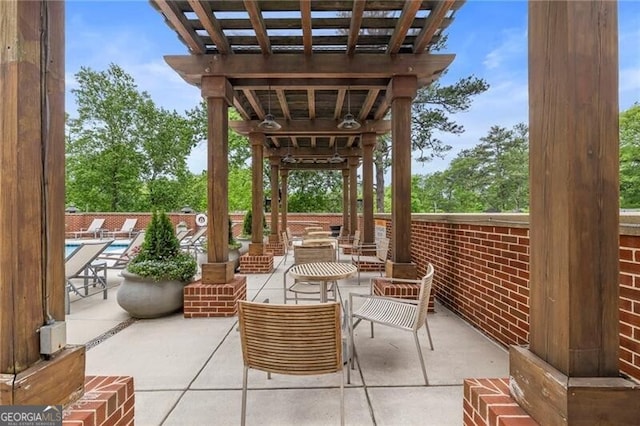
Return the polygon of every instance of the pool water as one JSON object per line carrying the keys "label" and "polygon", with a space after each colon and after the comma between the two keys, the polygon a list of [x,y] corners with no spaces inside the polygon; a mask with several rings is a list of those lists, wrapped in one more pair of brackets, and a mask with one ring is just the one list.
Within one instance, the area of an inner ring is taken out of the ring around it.
{"label": "pool water", "polygon": [[[129,240],[119,240],[112,243],[105,249],[104,253],[114,253],[123,252],[129,244]],[[81,243],[65,243],[65,259],[71,253],[78,247],[79,247]]]}

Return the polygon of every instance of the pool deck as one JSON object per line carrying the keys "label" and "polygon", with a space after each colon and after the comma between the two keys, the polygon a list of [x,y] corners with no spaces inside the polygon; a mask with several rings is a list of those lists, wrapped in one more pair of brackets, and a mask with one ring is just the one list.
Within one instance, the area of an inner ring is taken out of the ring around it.
{"label": "pool deck", "polygon": [[[133,320],[116,302],[118,271],[109,270],[109,283],[113,286],[106,301],[99,295],[72,301],[71,314],[66,317],[68,342],[74,344],[87,344],[86,375],[129,375],[135,377],[135,425],[234,425],[240,422],[242,375],[242,358],[236,318],[185,319],[181,313],[150,320]],[[491,378],[508,376],[508,355],[506,349],[495,343],[440,305],[436,305],[436,312],[428,316],[435,349],[429,350],[425,329],[419,333],[431,385],[424,386],[412,335],[386,327],[376,327],[376,338],[370,339],[368,325],[357,328],[355,340],[360,362],[352,373],[352,383],[345,388],[346,425],[462,425],[463,379],[472,377]],[[302,377],[275,375],[269,381],[264,372],[250,371],[249,378],[247,425],[318,425],[339,424],[339,375]],[[292,262],[290,255],[286,263],[281,256],[274,259],[275,270],[272,274],[247,275],[247,300],[278,302],[282,300],[282,273]],[[358,285],[355,277],[340,281],[340,292],[345,299],[349,292],[368,292],[368,285]],[[375,273],[366,273],[365,277],[376,277]]]}

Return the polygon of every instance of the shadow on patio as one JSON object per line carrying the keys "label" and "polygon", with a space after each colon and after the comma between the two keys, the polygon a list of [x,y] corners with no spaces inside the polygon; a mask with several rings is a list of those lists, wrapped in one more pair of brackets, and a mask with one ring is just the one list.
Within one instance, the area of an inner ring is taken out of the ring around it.
{"label": "shadow on patio", "polygon": [[[115,288],[110,291],[108,300],[97,297],[73,301],[71,315],[67,316],[68,341],[72,344],[88,344],[86,375],[129,375],[134,377],[136,405],[134,422],[138,425],[170,425],[239,424],[240,418],[242,375],[242,358],[236,317],[224,318],[184,319],[181,313],[159,319],[134,321],[117,305]],[[345,393],[347,425],[462,425],[463,378],[506,377],[508,373],[508,356],[505,349],[487,338],[441,305],[436,304],[436,312],[428,316],[436,350],[430,352],[425,329],[420,331],[431,386],[422,386],[422,376],[413,341],[409,333],[398,333],[387,327],[376,327],[376,339],[370,339],[368,325],[356,329],[356,342],[360,362]],[[247,424],[298,425],[339,424],[339,379],[336,375],[301,377],[275,375],[268,381],[265,373],[250,371]],[[273,274],[247,275],[247,300],[280,302],[282,298],[282,274],[291,261],[290,256],[285,264],[282,257],[275,257]],[[368,285],[357,286],[356,276],[339,283],[343,298],[350,292],[367,292]],[[117,282],[117,271],[108,278]],[[379,275],[369,272],[365,278]]]}

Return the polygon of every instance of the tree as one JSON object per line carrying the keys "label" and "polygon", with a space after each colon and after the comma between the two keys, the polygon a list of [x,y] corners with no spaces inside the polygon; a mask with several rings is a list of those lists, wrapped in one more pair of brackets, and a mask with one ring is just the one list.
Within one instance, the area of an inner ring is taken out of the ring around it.
{"label": "tree", "polygon": [[620,116],[620,208],[640,208],[640,111],[640,104],[636,103],[627,110],[622,112]]}
{"label": "tree", "polygon": [[459,212],[520,210],[528,208],[529,189],[528,182],[528,130],[525,124],[517,124],[511,131],[495,125],[476,147],[460,152],[445,171],[414,178],[413,189],[416,193],[413,199],[413,207],[431,211]]}
{"label": "tree", "polygon": [[[441,157],[452,148],[442,140],[441,135],[446,134],[462,134],[465,128],[450,117],[454,114],[466,111],[470,108],[473,97],[488,90],[489,86],[485,80],[472,76],[459,79],[455,84],[443,86],[438,81],[419,89],[412,105],[412,150],[419,153],[415,160],[426,163],[436,157]],[[391,139],[388,134],[381,138],[380,137],[376,148],[378,152],[374,158],[377,179],[377,207],[379,212],[384,192],[384,174],[390,165]],[[443,48],[445,44],[444,38],[438,48]]]}
{"label": "tree", "polygon": [[298,170],[289,172],[289,181],[288,210],[292,212],[339,212],[342,208],[342,176],[340,172],[332,171],[313,171]]}
{"label": "tree", "polygon": [[133,78],[117,65],[111,64],[107,70],[99,72],[83,67],[76,75],[78,87],[73,89],[78,107],[78,117],[67,119],[67,200],[87,210],[101,211],[174,210],[185,204],[185,187],[193,178],[186,166],[186,158],[202,134],[192,119],[157,107],[146,92],[139,92]]}

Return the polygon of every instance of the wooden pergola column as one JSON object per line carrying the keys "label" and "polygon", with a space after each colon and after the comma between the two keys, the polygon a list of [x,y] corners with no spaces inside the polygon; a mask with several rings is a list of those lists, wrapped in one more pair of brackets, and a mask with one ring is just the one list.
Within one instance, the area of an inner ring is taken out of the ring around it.
{"label": "wooden pergola column", "polygon": [[391,260],[386,262],[386,275],[390,277],[415,279],[417,275],[417,265],[411,262],[411,134],[411,103],[417,92],[417,76],[399,76],[393,77],[387,89],[387,96],[391,103],[392,117],[392,185]]}
{"label": "wooden pergola column", "polygon": [[233,101],[233,91],[230,83],[225,77],[202,76],[201,92],[207,103],[208,121],[208,210],[209,224],[207,232],[208,246],[208,263],[202,265],[202,284],[218,284],[231,282],[234,278],[234,263],[229,261],[228,234],[228,107]]}
{"label": "wooden pergola column", "polygon": [[287,194],[288,190],[288,170],[280,170],[281,186],[281,232],[285,232],[288,226],[287,222],[288,202],[288,198]]}
{"label": "wooden pergola column", "polygon": [[263,192],[263,182],[264,178],[263,165],[263,149],[265,138],[264,133],[251,132],[249,136],[252,152],[252,229],[251,242],[249,246],[249,255],[262,255],[264,252],[264,244],[263,239],[264,235],[263,228],[263,201],[264,197]]}
{"label": "wooden pergola column", "polygon": [[342,172],[343,194],[343,200],[342,205],[343,213],[342,236],[349,236],[353,234],[350,230],[349,211],[349,169],[343,169]]}
{"label": "wooden pergola column", "polygon": [[279,187],[278,180],[279,175],[280,157],[270,157],[271,173],[270,172],[271,193],[271,220],[269,240],[270,243],[278,243],[280,239],[278,228],[279,200],[279,195],[278,191]]}
{"label": "wooden pergola column", "polygon": [[358,228],[358,222],[357,199],[357,175],[358,159],[350,157],[348,161],[349,167],[349,208],[350,228],[352,235]]}
{"label": "wooden pergola column", "polygon": [[376,133],[364,133],[362,136],[363,158],[362,165],[362,171],[363,179],[362,183],[363,189],[363,225],[362,229],[363,237],[362,243],[366,244],[373,244],[375,241],[375,230],[373,214],[374,209],[373,202],[373,152],[376,142]]}
{"label": "wooden pergola column", "polygon": [[0,126],[2,137],[0,144],[0,361],[0,405],[51,405],[69,403],[83,393],[85,362],[85,348],[68,346],[58,351],[48,360],[42,359],[39,329],[48,322],[55,321],[59,327],[65,328],[64,297],[65,293],[64,260],[64,100],[64,2],[5,0],[0,3],[0,47]]}
{"label": "wooden pergola column", "polygon": [[511,394],[528,413],[541,424],[637,424],[640,417],[640,389],[634,383],[619,377],[619,328],[618,315],[619,293],[619,180],[617,2],[606,0],[583,2],[559,1],[529,1],[529,84],[531,201],[530,349],[512,347],[510,354]]}

